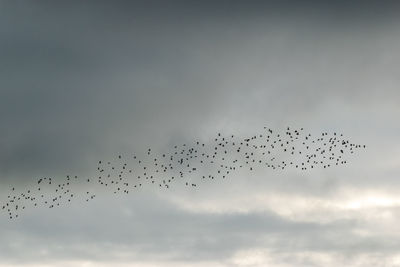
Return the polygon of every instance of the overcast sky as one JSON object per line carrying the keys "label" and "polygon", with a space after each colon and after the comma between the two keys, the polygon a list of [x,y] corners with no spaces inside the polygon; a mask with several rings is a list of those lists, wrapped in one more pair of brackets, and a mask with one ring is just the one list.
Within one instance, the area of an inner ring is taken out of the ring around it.
{"label": "overcast sky", "polygon": [[0,213],[0,266],[321,266],[400,266],[400,123],[400,21],[398,4],[337,1],[331,3],[290,1],[142,1],[0,1],[0,201],[4,200],[11,187],[28,188],[40,177],[63,177],[70,172],[84,177],[94,175],[97,161],[133,151],[144,151],[149,146],[160,152],[174,144],[198,139],[207,140],[217,132],[239,135],[254,134],[265,126],[280,130],[286,127],[303,127],[310,132],[339,131],[356,143],[367,144],[367,150],[351,157],[347,166],[303,172],[262,170],[254,174],[242,173],[227,181],[211,182],[196,190],[179,187],[162,191],[148,189],[125,197],[101,196],[91,203],[76,203],[53,210],[42,208],[29,210],[16,220],[8,220],[6,214]]}

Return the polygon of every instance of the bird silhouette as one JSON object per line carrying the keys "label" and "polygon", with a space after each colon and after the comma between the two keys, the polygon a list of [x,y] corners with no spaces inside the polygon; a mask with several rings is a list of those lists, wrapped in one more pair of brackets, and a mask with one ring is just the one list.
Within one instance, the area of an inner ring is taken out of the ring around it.
{"label": "bird silhouette", "polygon": [[[43,177],[36,180],[36,186],[18,191],[15,187],[11,188],[5,203],[1,204],[1,211],[6,212],[10,219],[19,218],[19,213],[27,207],[37,207],[44,206],[50,209],[64,205],[80,198],[88,202],[94,200],[97,196],[94,191],[103,188],[114,194],[130,194],[136,190],[141,190],[142,185],[156,186],[159,190],[169,190],[173,185],[183,182],[185,186],[197,189],[201,187],[201,183],[217,179],[226,179],[238,170],[245,167],[250,173],[267,168],[282,171],[289,167],[302,171],[313,169],[320,167],[324,169],[334,166],[347,164],[346,156],[361,148],[366,148],[366,146],[352,143],[348,140],[343,138],[343,134],[323,132],[318,136],[305,133],[303,128],[295,129],[288,127],[280,133],[265,126],[263,131],[254,135],[245,137],[237,137],[231,134],[225,136],[219,131],[215,137],[208,140],[195,140],[191,142],[172,146],[170,150],[159,153],[149,147],[141,157],[137,153],[130,155],[119,154],[114,160],[97,160],[96,177],[79,177],[75,175],[67,175],[63,178],[54,179],[47,177]],[[88,189],[84,191],[78,189],[83,187]]]}

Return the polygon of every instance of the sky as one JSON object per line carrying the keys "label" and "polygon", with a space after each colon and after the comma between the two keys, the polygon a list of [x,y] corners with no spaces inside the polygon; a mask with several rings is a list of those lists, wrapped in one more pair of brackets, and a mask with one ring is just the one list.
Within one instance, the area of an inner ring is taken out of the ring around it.
{"label": "sky", "polygon": [[366,144],[366,150],[351,157],[348,165],[302,172],[291,170],[277,171],[265,169],[252,173],[238,173],[229,180],[211,182],[195,189],[179,186],[166,190],[145,189],[126,196],[101,195],[94,201],[87,203],[78,202],[52,210],[42,207],[28,210],[15,221],[0,212],[0,266],[261,266],[400,266],[400,181],[400,123],[400,79],[400,33],[399,4],[394,2],[344,1],[108,1],[0,1],[0,203],[4,202],[11,187],[29,188],[41,177],[52,177],[56,180],[68,174],[95,176],[97,161],[112,158],[122,153],[143,152],[150,146],[156,151],[166,151],[174,145],[199,139],[207,142],[218,132],[241,136],[257,134],[264,126],[279,130],[288,127],[302,127],[312,133],[339,131],[356,143]]}

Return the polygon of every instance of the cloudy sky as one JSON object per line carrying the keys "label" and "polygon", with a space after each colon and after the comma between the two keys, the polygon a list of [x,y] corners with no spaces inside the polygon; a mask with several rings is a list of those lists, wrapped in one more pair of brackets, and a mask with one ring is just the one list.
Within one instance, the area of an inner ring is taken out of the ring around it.
{"label": "cloudy sky", "polygon": [[368,145],[366,150],[350,158],[347,166],[305,172],[262,170],[255,174],[241,173],[229,180],[210,182],[195,190],[178,186],[164,191],[148,189],[123,197],[104,194],[91,203],[76,203],[53,210],[41,207],[27,211],[16,220],[9,220],[6,213],[0,213],[0,266],[321,266],[400,266],[400,123],[400,24],[398,4],[337,1],[331,2],[267,1],[142,1],[0,1],[0,204],[5,200],[11,187],[28,188],[40,177],[64,177],[66,173],[87,176],[95,175],[97,161],[133,151],[143,151],[150,146],[159,152],[174,144],[198,139],[207,140],[217,132],[239,135],[257,133],[264,125],[278,130],[287,127],[304,127],[308,132],[339,131],[355,142]]}

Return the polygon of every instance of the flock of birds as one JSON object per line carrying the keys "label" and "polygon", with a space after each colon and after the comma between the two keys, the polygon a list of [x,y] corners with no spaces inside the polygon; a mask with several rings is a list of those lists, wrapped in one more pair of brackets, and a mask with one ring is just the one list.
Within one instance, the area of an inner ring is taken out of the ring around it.
{"label": "flock of birds", "polygon": [[345,139],[342,134],[324,132],[316,136],[305,133],[303,129],[287,129],[279,133],[265,127],[263,131],[259,134],[244,138],[238,138],[233,135],[225,136],[219,133],[212,139],[205,142],[196,141],[174,146],[166,153],[156,153],[150,148],[141,156],[134,154],[127,156],[119,155],[111,161],[98,161],[96,177],[85,178],[74,175],[68,175],[62,179],[54,179],[46,177],[38,179],[30,189],[19,191],[14,187],[11,188],[5,203],[0,205],[1,210],[7,213],[9,219],[17,218],[20,212],[29,207],[45,206],[51,209],[70,202],[78,198],[88,201],[93,200],[96,196],[92,189],[102,187],[114,194],[128,194],[148,184],[166,190],[178,182],[183,182],[185,186],[195,188],[204,180],[225,179],[239,169],[246,169],[251,172],[262,167],[277,170],[283,170],[289,167],[304,171],[319,167],[324,168],[342,165],[347,163],[345,156],[353,153],[360,148],[365,148],[365,145],[354,144]]}

